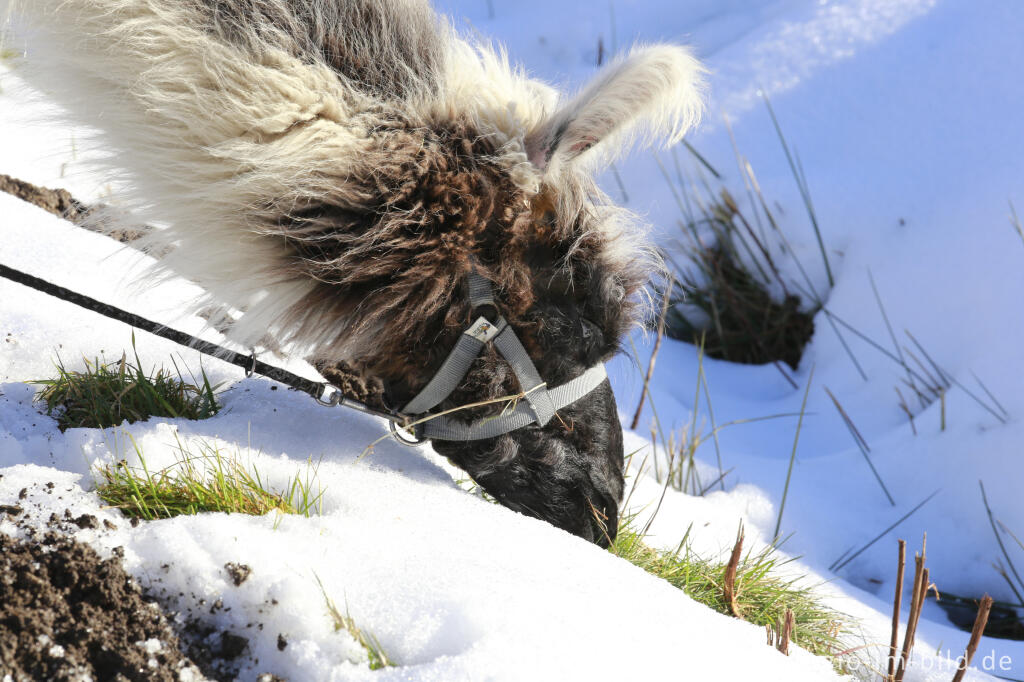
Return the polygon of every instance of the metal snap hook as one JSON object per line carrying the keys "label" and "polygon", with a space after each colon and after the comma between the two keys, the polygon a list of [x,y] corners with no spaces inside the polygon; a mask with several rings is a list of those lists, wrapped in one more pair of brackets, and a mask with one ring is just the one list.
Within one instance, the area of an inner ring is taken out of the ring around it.
{"label": "metal snap hook", "polygon": [[421,429],[414,426],[414,434],[411,438],[406,427],[402,427],[394,421],[389,421],[389,427],[392,437],[399,443],[408,447],[417,447],[426,443],[429,440],[421,437]]}
{"label": "metal snap hook", "polygon": [[342,394],[340,390],[332,385],[328,384],[322,384],[322,390],[319,396],[314,396],[315,400],[321,405],[327,407],[333,407],[339,405],[342,401]]}
{"label": "metal snap hook", "polygon": [[257,360],[256,348],[252,347],[250,348],[251,358],[251,366],[244,369],[246,378],[252,377],[255,372]]}

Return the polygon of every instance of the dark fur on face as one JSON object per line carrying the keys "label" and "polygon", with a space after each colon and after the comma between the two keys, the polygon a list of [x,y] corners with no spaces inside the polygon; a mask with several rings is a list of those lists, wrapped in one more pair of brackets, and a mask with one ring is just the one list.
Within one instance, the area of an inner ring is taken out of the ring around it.
{"label": "dark fur on face", "polygon": [[[393,165],[366,177],[366,205],[320,202],[294,209],[271,228],[289,247],[295,272],[320,281],[307,306],[353,324],[379,330],[374,350],[355,359],[365,372],[385,379],[396,405],[405,404],[432,376],[463,332],[480,313],[503,315],[523,341],[544,380],[554,388],[617,352],[618,339],[629,322],[628,295],[636,284],[621,281],[620,275],[602,263],[600,231],[591,227],[592,216],[581,214],[565,225],[547,195],[530,196],[518,189],[494,158],[497,152],[486,138],[463,124],[428,131],[393,128],[380,131],[381,144],[393,145]],[[614,398],[607,383],[561,412],[544,428],[534,425],[494,439],[461,443],[435,441],[434,448],[460,466],[501,503],[603,545],[615,534],[618,504],[622,494],[622,437]],[[437,410],[518,394],[522,390],[508,364],[489,347],[473,366],[462,385]],[[474,266],[494,283],[498,311],[472,311],[468,302],[467,275]],[[469,421],[501,411],[504,403],[455,414]]]}

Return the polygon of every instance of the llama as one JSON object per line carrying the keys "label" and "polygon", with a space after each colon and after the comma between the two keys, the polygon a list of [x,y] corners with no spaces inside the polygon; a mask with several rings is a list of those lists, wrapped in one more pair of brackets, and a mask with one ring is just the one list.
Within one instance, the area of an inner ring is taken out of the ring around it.
{"label": "llama", "polygon": [[[511,65],[503,51],[464,39],[423,0],[0,0],[13,41],[24,41],[25,59],[19,70],[36,89],[59,102],[75,121],[92,126],[106,172],[115,173],[133,218],[159,225],[144,245],[160,257],[153,275],[189,277],[206,292],[195,308],[230,308],[229,338],[247,347],[264,340],[321,365],[342,361],[383,382],[394,405],[406,404],[430,380],[477,314],[469,300],[469,275],[475,273],[491,284],[494,308],[516,333],[547,386],[563,385],[616,354],[625,332],[642,317],[642,292],[657,262],[634,215],[609,201],[592,177],[634,142],[677,141],[696,123],[702,108],[702,68],[685,48],[663,44],[638,48],[604,67],[575,97],[567,98]],[[604,546],[614,538],[623,490],[623,442],[615,399],[607,380],[549,420],[479,441],[433,440],[433,446],[504,505]],[[488,344],[438,411],[525,391],[506,359]],[[495,403],[456,414],[457,419],[478,419],[503,409]]]}

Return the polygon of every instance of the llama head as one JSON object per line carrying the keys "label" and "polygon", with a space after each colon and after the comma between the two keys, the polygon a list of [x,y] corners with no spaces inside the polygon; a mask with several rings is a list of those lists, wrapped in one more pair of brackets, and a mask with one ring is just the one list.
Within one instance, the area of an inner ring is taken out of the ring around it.
{"label": "llama head", "polygon": [[[334,311],[331,318],[345,321],[345,345],[357,339],[356,361],[388,383],[394,405],[402,406],[429,381],[466,328],[482,313],[503,316],[521,339],[548,388],[562,385],[615,354],[626,331],[639,318],[639,298],[655,262],[636,235],[633,216],[609,202],[591,180],[594,171],[637,137],[661,131],[671,140],[691,125],[699,112],[699,65],[681,48],[659,47],[640,50],[608,68],[576,98],[542,117],[518,139],[505,138],[479,116],[436,120],[427,126],[395,120],[375,131],[377,150],[362,194],[372,198],[367,208],[356,208],[350,200],[318,201],[289,212],[282,232],[300,257],[295,264],[321,283],[301,310]],[[464,442],[434,440],[433,447],[463,469],[502,504],[604,545],[614,538],[623,487],[623,444],[615,401],[607,381],[542,426],[533,424],[498,437]],[[523,392],[506,359],[488,346],[472,366],[462,383],[435,411],[448,410]],[[493,284],[496,310],[475,311],[469,301],[467,276],[474,269]],[[509,404],[495,403],[455,412],[454,418],[474,421],[499,414]],[[337,296],[338,287],[359,291],[359,297]]]}
{"label": "llama head", "polygon": [[[148,237],[165,272],[192,280],[205,292],[195,307],[226,306],[240,312],[227,334],[248,348],[269,337],[275,346],[323,362],[345,361],[385,380],[397,408],[428,382],[477,312],[470,309],[466,277],[475,268],[492,283],[497,311],[514,328],[548,387],[559,386],[612,355],[637,316],[637,299],[652,270],[629,213],[611,204],[592,181],[593,173],[635,139],[678,139],[700,110],[700,66],[684,49],[665,46],[643,48],[604,68],[578,96],[558,106],[552,90],[519,74],[493,49],[469,45],[437,19],[426,0],[0,0],[0,12],[12,4],[31,29],[31,61],[23,75],[97,132],[103,161],[130,181],[122,200],[137,220],[162,225]],[[602,544],[614,535],[623,482],[621,427],[607,382],[566,408],[544,426],[532,425],[486,441],[433,443],[504,504]],[[487,347],[439,410],[518,393],[523,389],[499,354]],[[503,409],[491,403],[456,415],[473,421]]]}

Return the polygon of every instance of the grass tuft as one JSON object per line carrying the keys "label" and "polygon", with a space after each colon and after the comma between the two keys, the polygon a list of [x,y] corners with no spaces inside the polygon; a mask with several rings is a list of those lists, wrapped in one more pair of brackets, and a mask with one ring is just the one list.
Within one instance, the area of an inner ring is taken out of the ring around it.
{"label": "grass tuft", "polygon": [[696,344],[703,338],[706,352],[710,357],[743,364],[764,364],[780,360],[796,370],[804,349],[814,332],[813,318],[818,309],[805,310],[799,296],[788,294],[779,301],[736,255],[736,250],[715,245],[693,251],[691,258],[698,267],[678,273],[683,285],[683,293],[674,298],[667,320],[667,330],[670,337]]}
{"label": "grass tuft", "polygon": [[315,466],[303,477],[296,474],[281,491],[270,491],[256,470],[247,468],[234,458],[225,457],[216,446],[203,442],[195,453],[179,441],[176,464],[152,473],[140,449],[132,440],[141,465],[133,467],[122,461],[100,467],[97,471],[97,493],[104,503],[119,509],[128,517],[149,520],[163,519],[206,512],[220,512],[262,515],[272,512],[309,516],[319,513],[323,490],[314,493]]}
{"label": "grass tuft", "polygon": [[698,557],[689,546],[689,530],[675,551],[658,550],[647,545],[642,534],[634,525],[635,516],[627,516],[620,524],[617,536],[611,548],[613,553],[682,590],[694,600],[722,614],[737,616],[756,625],[781,630],[789,610],[793,615],[791,641],[814,654],[835,660],[842,648],[841,640],[848,617],[823,605],[815,595],[812,586],[801,585],[801,580],[782,577],[779,573],[790,560],[781,558],[772,546],[755,553],[747,552],[730,568],[730,563]]}
{"label": "grass tuft", "polygon": [[31,382],[43,386],[35,398],[46,404],[47,415],[56,416],[60,430],[71,428],[106,428],[119,425],[125,421],[132,423],[154,417],[205,419],[217,414],[220,408],[213,388],[204,371],[199,379],[185,380],[176,364],[174,373],[161,368],[146,374],[136,352],[134,365],[124,356],[117,362],[103,363],[98,360],[86,361],[85,371],[69,371],[59,358],[56,365],[57,377]]}
{"label": "grass tuft", "polygon": [[[686,259],[680,264],[668,252],[665,256],[682,288],[673,298],[666,329],[669,337],[694,343],[704,337],[705,350],[710,357],[745,364],[773,364],[793,384],[781,362],[796,370],[805,347],[814,333],[814,317],[824,306],[825,298],[819,293],[782,229],[781,209],[766,200],[749,161],[740,152],[726,118],[747,200],[739,202],[724,186],[722,175],[690,146],[690,153],[696,157],[695,176],[685,176],[673,149],[676,175],[673,179],[656,155],[656,161],[680,209],[681,240],[678,251]],[[829,288],[835,285],[833,272],[803,170],[785,138],[769,102],[765,102],[806,209],[818,245]],[[782,259],[799,272],[801,281],[783,273]],[[708,181],[705,172],[711,172],[718,190]]]}
{"label": "grass tuft", "polygon": [[328,611],[334,623],[335,632],[344,630],[350,634],[366,652],[370,670],[377,670],[396,665],[383,649],[376,637],[358,627],[349,612],[346,603],[346,611],[342,613],[328,595],[320,579],[316,576],[317,581],[323,594]]}

